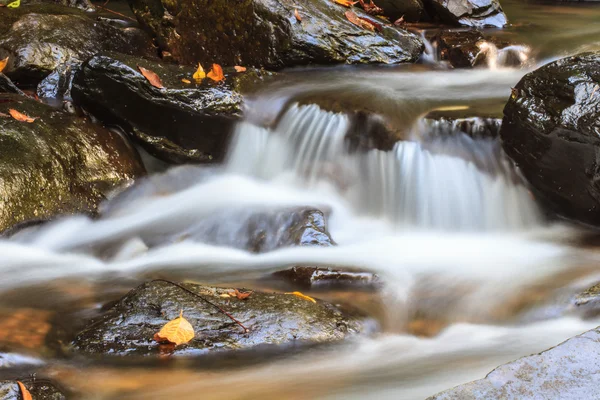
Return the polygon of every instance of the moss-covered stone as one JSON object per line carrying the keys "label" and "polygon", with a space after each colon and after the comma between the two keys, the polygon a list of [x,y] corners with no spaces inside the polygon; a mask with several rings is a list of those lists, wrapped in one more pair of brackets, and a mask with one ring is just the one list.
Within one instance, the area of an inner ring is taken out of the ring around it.
{"label": "moss-covered stone", "polygon": [[[72,93],[74,101],[105,123],[118,125],[133,136],[148,152],[164,160],[177,163],[188,162],[213,162],[222,160],[234,123],[242,116],[243,100],[241,92],[254,82],[261,81],[263,73],[253,69],[238,74],[232,67],[225,70],[226,81],[217,83],[207,78],[197,85],[192,78],[195,68],[162,63],[115,53],[102,53],[86,61],[74,79]],[[152,86],[140,72],[138,66],[154,71],[161,78],[164,88],[160,89]],[[184,83],[181,79],[188,79],[190,83]]]}
{"label": "moss-covered stone", "polygon": [[[209,65],[214,62],[229,66],[238,65],[275,68],[295,65],[341,63],[359,64],[372,63],[395,63],[416,61],[422,51],[423,45],[421,39],[406,31],[389,26],[382,19],[376,24],[382,28],[379,32],[373,32],[357,26],[348,21],[344,14],[348,9],[327,0],[308,0],[301,2],[290,0],[224,0],[220,1],[202,0],[130,0],[130,4],[139,21],[156,36],[161,49],[170,53],[175,60],[185,64],[203,63]],[[355,10],[361,17],[372,18],[360,10]],[[301,22],[295,16],[295,9],[300,14]]]}
{"label": "moss-covered stone", "polygon": [[[14,94],[0,94],[0,113],[4,114],[0,119],[0,223],[0,232],[16,224],[33,219],[48,219],[60,214],[80,212],[93,212],[98,204],[111,189],[145,173],[139,157],[124,138],[84,120],[70,116],[26,97]],[[33,123],[20,122],[8,116],[9,109],[14,109],[36,119]]]}
{"label": "moss-covered stone", "polygon": [[187,344],[176,347],[170,351],[176,355],[196,355],[217,351],[246,349],[261,345],[293,345],[339,341],[350,335],[363,331],[365,321],[357,316],[352,316],[332,305],[318,300],[314,302],[289,294],[255,292],[244,301],[226,295],[234,290],[188,284],[183,286],[225,309],[249,329],[248,333],[217,309],[175,285],[161,281],[151,281],[140,286],[132,291],[111,308],[101,319],[92,323],[77,336],[73,343],[74,350],[85,353],[115,355],[139,356],[158,355],[161,347],[152,338],[165,323],[179,316],[181,310],[194,329],[195,337]]}

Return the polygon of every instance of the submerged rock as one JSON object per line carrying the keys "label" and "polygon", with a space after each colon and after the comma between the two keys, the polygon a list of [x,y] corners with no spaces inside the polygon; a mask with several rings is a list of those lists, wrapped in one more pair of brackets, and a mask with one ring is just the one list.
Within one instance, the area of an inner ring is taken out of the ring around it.
{"label": "submerged rock", "polygon": [[[177,163],[190,162],[213,162],[222,160],[234,124],[242,116],[243,102],[242,91],[262,78],[262,73],[254,70],[238,73],[231,69],[225,69],[226,81],[218,83],[206,78],[199,84],[182,82],[182,78],[193,82],[194,68],[156,62],[115,53],[98,54],[86,61],[74,79],[72,93],[74,101],[106,124],[119,126],[134,137],[148,152],[164,160]],[[138,66],[151,70],[161,78],[164,88],[160,89],[152,86],[140,72]]]}
{"label": "submerged rock", "polygon": [[490,27],[503,28],[507,23],[507,19],[498,0],[425,0],[425,3],[428,8],[431,15],[439,18],[442,22],[454,25],[466,26],[479,28]]}
{"label": "submerged rock", "polygon": [[4,72],[8,76],[24,84],[36,83],[63,63],[80,62],[98,52],[108,50],[149,57],[157,56],[149,35],[139,29],[130,27],[120,28],[73,8],[43,5],[23,6],[17,9],[0,8],[0,24],[7,23],[0,30],[0,58],[9,57],[9,62]]}
{"label": "submerged rock", "polygon": [[261,345],[292,345],[338,341],[364,330],[364,320],[346,313],[331,304],[320,301],[314,302],[289,294],[255,292],[243,301],[227,295],[234,290],[190,284],[182,284],[188,289],[225,309],[249,329],[248,333],[217,309],[177,286],[163,281],[151,281],[136,288],[118,302],[99,320],[92,323],[77,336],[73,343],[74,349],[84,353],[138,356],[158,355],[161,347],[152,339],[162,326],[179,315],[181,310],[194,329],[195,337],[187,344],[175,347],[171,352],[177,355],[198,355],[208,352],[246,349]]}
{"label": "submerged rock", "polygon": [[301,266],[297,266],[287,270],[274,273],[274,277],[285,280],[295,285],[306,288],[317,287],[343,287],[370,286],[378,283],[378,276],[369,272],[359,272],[326,268]]}
{"label": "submerged rock", "polygon": [[600,146],[600,52],[569,57],[547,65],[525,76],[515,87],[505,108],[501,134],[504,150],[515,162],[538,195],[551,209],[560,215],[589,224],[600,225],[600,169],[598,165],[598,157]]}
{"label": "submerged rock", "polygon": [[[135,151],[123,137],[81,119],[70,116],[26,97],[14,94],[0,94],[0,113],[5,114],[0,119],[0,193],[3,200],[0,209],[0,232],[24,221],[51,218],[61,214],[81,212],[93,212],[107,193],[115,187],[143,174],[144,170]],[[36,119],[33,123],[20,122],[8,116],[9,109],[14,109]]]}
{"label": "submerged rock", "polygon": [[596,398],[600,381],[600,329],[597,328],[570,339],[555,347],[538,354],[525,357],[501,366],[491,372],[483,379],[455,387],[429,398],[431,400],[484,399],[552,399],[556,398],[569,399],[587,399]]}
{"label": "submerged rock", "polygon": [[[30,393],[33,399],[38,400],[65,400],[67,397],[49,381],[45,379],[25,379],[20,380]],[[0,398],[3,400],[19,400],[23,399],[19,386],[16,381],[0,381]]]}
{"label": "submerged rock", "polygon": [[485,117],[451,118],[442,116],[434,112],[427,115],[421,122],[422,127],[421,131],[426,132],[426,138],[441,138],[463,133],[474,139],[487,138],[498,138],[500,134],[500,130],[502,122],[501,118]]}
{"label": "submerged rock", "polygon": [[[225,0],[217,2],[205,0],[183,0],[176,2],[163,2],[159,0],[130,0],[130,4],[139,21],[155,35],[162,50],[170,53],[174,60],[184,64],[193,64],[197,62],[208,65],[214,62],[229,66],[236,65],[276,68],[287,66],[311,64],[346,63],[352,64],[413,62],[417,60],[423,49],[423,43],[418,37],[404,30],[385,25],[385,21],[381,20],[376,24],[381,31],[370,31],[353,24],[344,16],[348,9],[329,0],[308,0],[304,2],[260,0]],[[373,19],[361,10],[354,9],[360,17]],[[295,17],[296,9],[301,21]]]}

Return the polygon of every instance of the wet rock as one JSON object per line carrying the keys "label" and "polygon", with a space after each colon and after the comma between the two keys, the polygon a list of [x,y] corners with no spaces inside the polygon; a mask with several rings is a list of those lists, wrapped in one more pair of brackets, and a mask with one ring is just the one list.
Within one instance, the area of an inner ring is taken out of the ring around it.
{"label": "wet rock", "polygon": [[71,91],[73,79],[80,66],[78,63],[68,63],[66,64],[62,64],[42,80],[37,86],[36,93],[40,100],[49,103],[59,103],[65,101],[72,102]]}
{"label": "wet rock", "polygon": [[[162,2],[158,0],[130,0],[130,4],[139,21],[156,36],[162,50],[170,53],[174,60],[184,64],[200,62],[205,66],[215,62],[227,66],[238,65],[274,68],[287,66],[311,64],[347,63],[351,64],[412,62],[417,60],[422,51],[423,45],[420,38],[404,30],[382,25],[383,20],[379,20],[380,32],[373,32],[355,25],[348,21],[344,14],[348,9],[329,0],[309,0],[300,3],[290,0],[275,1],[267,0],[230,0],[215,2],[207,0],[183,0],[175,2]],[[361,10],[355,10],[358,15],[365,18],[372,18]],[[301,22],[294,15],[296,10],[300,13]]]}
{"label": "wet rock", "polygon": [[600,53],[596,52],[566,58],[547,65],[525,76],[514,89],[505,109],[501,132],[504,150],[513,159],[533,188],[537,191],[538,197],[559,215],[593,225],[600,225],[600,169],[599,165],[600,133]]}
{"label": "wet rock", "polygon": [[[73,8],[43,5],[23,6],[15,10],[0,7],[0,24],[7,23],[0,30],[0,58],[10,57],[4,73],[12,79],[22,84],[35,84],[63,63],[80,62],[100,51],[109,50],[149,57],[157,56],[150,37],[140,29],[131,27],[119,28]],[[16,15],[5,15],[12,12]]]}
{"label": "wet rock", "polygon": [[463,133],[474,139],[485,138],[498,138],[500,134],[500,130],[502,122],[501,118],[483,117],[454,118],[439,116],[435,113],[429,113],[422,122],[422,127],[421,131],[426,132],[428,138],[444,137],[448,137],[459,133]]}
{"label": "wet rock", "polygon": [[116,304],[99,320],[91,324],[78,334],[73,344],[75,350],[83,353],[121,355],[158,355],[161,347],[151,339],[165,323],[180,315],[180,310],[194,328],[195,338],[185,345],[178,346],[171,351],[177,355],[196,355],[217,351],[246,349],[262,345],[293,345],[339,341],[364,329],[364,321],[357,317],[351,316],[332,305],[321,301],[313,302],[288,294],[255,292],[245,300],[225,296],[233,290],[184,283],[185,287],[225,309],[249,329],[248,333],[212,306],[174,285],[163,281],[153,281],[144,284],[133,290]]}
{"label": "wet rock", "polygon": [[[151,154],[166,161],[177,163],[190,162],[214,162],[222,160],[235,122],[241,117],[243,106],[242,91],[260,81],[263,75],[260,71],[250,70],[238,74],[232,69],[225,69],[226,80],[218,84],[206,78],[199,84],[182,82],[183,78],[191,81],[195,68],[155,62],[115,53],[98,54],[87,61],[76,75],[73,83],[72,96],[75,102],[106,124],[117,125],[130,134]],[[165,88],[161,89],[153,87],[139,71],[138,65],[151,70],[159,75]]]}
{"label": "wet rock", "polygon": [[20,122],[8,117],[0,117],[0,194],[3,201],[0,210],[0,232],[14,225],[24,221],[50,218],[60,214],[80,212],[92,212],[109,191],[144,173],[137,154],[123,138],[81,119],[72,117],[26,97],[13,94],[0,94],[0,112],[6,115],[9,109],[13,108],[37,119],[32,123]]}
{"label": "wet rock", "polygon": [[425,14],[424,4],[423,4],[422,0],[379,0],[374,3],[384,10],[384,15],[392,21],[395,21],[403,16],[403,21],[412,22],[417,22],[421,20]]}
{"label": "wet rock", "polygon": [[483,379],[455,387],[429,398],[430,400],[487,399],[540,399],[547,398],[584,399],[597,397],[597,389],[600,384],[600,329],[597,328],[570,339],[555,347],[538,354],[525,357],[501,366],[492,371]]}
{"label": "wet rock", "polygon": [[87,12],[95,11],[95,7],[90,0],[21,0],[21,6],[25,5],[44,4],[48,3],[51,4],[55,4],[64,6],[77,8]]}
{"label": "wet rock", "polygon": [[5,75],[1,73],[0,74],[0,93],[10,93],[24,95],[24,93]]}
{"label": "wet rock", "polygon": [[377,275],[367,272],[359,272],[344,270],[340,270],[329,268],[325,268],[302,266],[298,266],[287,270],[274,273],[273,277],[285,280],[297,286],[306,288],[317,287],[342,287],[371,286],[379,282]]}
{"label": "wet rock", "polygon": [[437,44],[440,60],[448,61],[450,65],[456,68],[469,68],[478,66],[489,67],[489,66],[516,67],[522,66],[529,58],[530,54],[530,48],[524,45],[514,44],[496,37],[485,35],[481,32],[477,30],[459,31],[450,30],[448,31],[442,31],[433,38],[432,42]]}
{"label": "wet rock", "polygon": [[429,14],[448,24],[480,28],[487,27],[503,28],[507,23],[507,19],[498,0],[425,0],[425,4],[428,9]]}
{"label": "wet rock", "polygon": [[[21,381],[30,393],[33,399],[38,400],[65,400],[67,397],[51,382],[45,379],[37,379],[33,380],[29,379],[22,379]],[[16,381],[0,381],[0,398],[3,400],[19,400],[23,399],[20,389]]]}

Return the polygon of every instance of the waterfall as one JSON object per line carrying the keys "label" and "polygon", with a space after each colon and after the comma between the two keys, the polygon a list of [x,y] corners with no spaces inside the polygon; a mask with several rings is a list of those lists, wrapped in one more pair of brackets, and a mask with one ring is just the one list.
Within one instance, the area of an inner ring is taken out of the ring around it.
{"label": "waterfall", "polygon": [[[283,115],[272,130],[244,122],[238,126],[227,163],[229,171],[268,180],[292,179],[310,187],[329,182],[360,214],[383,218],[398,229],[478,230],[511,230],[532,227],[540,222],[539,212],[527,189],[515,178],[516,174],[494,138],[474,139],[459,131],[443,137],[422,132],[423,142],[405,141],[397,142],[392,151],[371,150],[366,152],[350,152],[344,138],[350,126],[350,119],[342,114],[323,111],[315,105],[304,106],[292,105]],[[431,125],[421,124],[420,129],[432,129]]]}

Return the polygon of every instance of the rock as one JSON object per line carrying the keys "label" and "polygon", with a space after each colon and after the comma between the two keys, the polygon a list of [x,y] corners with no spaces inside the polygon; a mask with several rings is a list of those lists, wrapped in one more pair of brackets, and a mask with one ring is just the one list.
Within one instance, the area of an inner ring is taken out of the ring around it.
{"label": "rock", "polygon": [[[384,21],[378,19],[381,32],[373,32],[350,23],[345,16],[348,9],[329,0],[308,0],[300,3],[292,0],[227,0],[216,2],[205,0],[182,0],[175,2],[162,2],[158,0],[130,0],[130,4],[139,21],[156,36],[161,50],[168,52],[177,61],[184,64],[193,64],[197,62],[207,65],[215,62],[227,66],[239,65],[274,68],[297,65],[339,63],[358,64],[415,62],[424,48],[420,38],[404,30],[382,25]],[[355,9],[359,16],[371,19],[364,11]],[[300,13],[301,22],[294,15],[296,10]]]}
{"label": "rock", "polygon": [[344,270],[340,270],[329,268],[310,267],[304,266],[298,266],[287,270],[274,273],[274,277],[285,280],[297,286],[307,288],[328,286],[326,287],[342,287],[371,286],[378,283],[378,276],[369,272],[359,272]]}
{"label": "rock", "polygon": [[1,73],[0,74],[0,93],[10,93],[24,95],[24,93],[5,75]]}
{"label": "rock", "polygon": [[[150,37],[138,28],[119,28],[73,8],[43,5],[23,6],[15,10],[0,7],[0,25],[7,23],[0,30],[0,58],[9,57],[9,63],[4,71],[6,75],[24,85],[35,84],[63,63],[80,62],[98,52],[105,50],[109,50],[149,57],[156,56]],[[5,15],[12,12],[16,15]]]}
{"label": "rock", "polygon": [[498,0],[425,0],[425,4],[430,14],[445,23],[453,25],[466,26],[479,28],[488,27],[502,28],[507,25],[507,19]]}
{"label": "rock", "polygon": [[321,301],[314,302],[289,294],[255,292],[245,300],[224,296],[234,290],[190,284],[182,284],[188,289],[225,309],[249,329],[248,333],[214,307],[176,286],[162,281],[151,281],[140,286],[129,293],[116,304],[99,320],[92,323],[77,335],[73,343],[74,350],[90,354],[101,354],[137,356],[158,355],[161,347],[152,340],[153,336],[166,323],[180,315],[180,310],[195,330],[195,338],[185,345],[178,346],[171,351],[176,355],[196,355],[217,351],[246,349],[262,345],[293,345],[339,341],[349,336],[363,331],[365,321],[344,312],[332,305]]}
{"label": "rock", "polygon": [[477,30],[460,31],[450,30],[445,30],[436,35],[431,41],[437,44],[438,51],[440,55],[440,60],[449,62],[449,64],[455,68],[469,68],[479,66],[487,67],[491,66],[514,67],[520,67],[529,59],[531,50],[528,46],[517,44],[513,44],[497,37],[486,35]]}
{"label": "rock", "polygon": [[427,132],[427,138],[448,137],[459,133],[463,133],[474,139],[485,138],[499,138],[502,120],[498,118],[486,117],[450,118],[441,116],[434,112],[429,114],[423,119],[421,132]]}
{"label": "rock", "polygon": [[[21,380],[21,381],[30,393],[33,399],[38,400],[65,400],[67,397],[53,385],[53,383],[45,379],[34,379],[26,378]],[[16,380],[14,381],[0,381],[0,398],[3,400],[19,400],[23,399],[21,392]]]}
{"label": "rock", "polygon": [[6,115],[11,107],[36,119],[33,123],[20,122],[8,117],[0,117],[0,197],[3,201],[0,210],[0,232],[24,221],[50,218],[61,214],[81,212],[93,212],[109,190],[145,173],[137,154],[123,137],[81,119],[67,115],[26,97],[13,94],[0,94],[0,112]]}
{"label": "rock", "polygon": [[77,8],[86,11],[90,12],[95,11],[95,7],[90,0],[21,0],[21,6],[25,5],[44,4],[56,4],[64,6]]}
{"label": "rock", "polygon": [[402,17],[404,21],[411,22],[417,22],[421,20],[425,14],[424,5],[422,0],[378,0],[375,4],[384,10],[384,15],[390,19],[393,22]]}
{"label": "rock", "polygon": [[36,93],[40,100],[50,104],[58,104],[64,101],[68,102],[72,102],[71,92],[72,84],[75,74],[79,69],[79,63],[68,63],[66,64],[62,64],[42,80],[37,86]]}
{"label": "rock", "polygon": [[600,380],[600,329],[596,328],[583,334],[572,338],[555,347],[538,354],[531,355],[503,365],[492,371],[483,379],[455,387],[429,398],[429,400],[488,399],[552,399],[556,398],[567,399],[587,399],[596,398]]}
{"label": "rock", "polygon": [[[242,90],[261,80],[263,73],[253,70],[237,73],[232,69],[225,69],[226,80],[222,83],[216,83],[206,77],[200,84],[185,84],[182,79],[192,80],[194,68],[156,62],[115,53],[98,54],[86,61],[74,79],[72,93],[74,101],[106,124],[117,125],[130,134],[150,153],[166,161],[177,163],[190,162],[216,162],[222,160],[235,122],[242,116],[243,103]],[[152,86],[138,70],[138,65],[151,70],[159,75],[165,88],[159,89]]]}
{"label": "rock", "polygon": [[501,132],[504,150],[514,160],[541,200],[559,215],[593,225],[600,225],[600,169],[598,165],[600,146],[600,51],[569,57],[549,64],[523,77],[514,89],[505,109]]}

